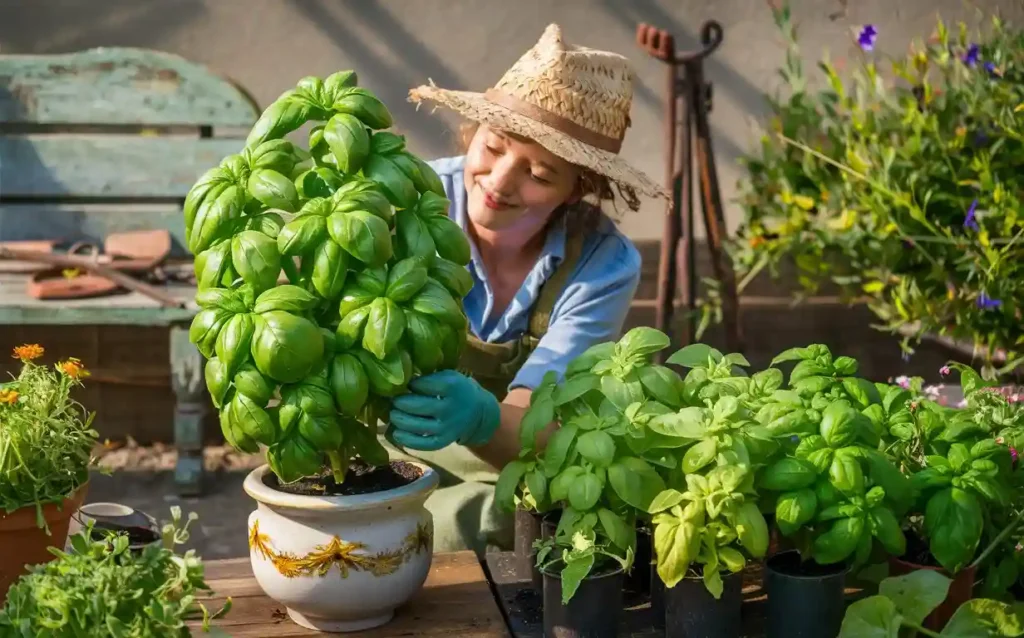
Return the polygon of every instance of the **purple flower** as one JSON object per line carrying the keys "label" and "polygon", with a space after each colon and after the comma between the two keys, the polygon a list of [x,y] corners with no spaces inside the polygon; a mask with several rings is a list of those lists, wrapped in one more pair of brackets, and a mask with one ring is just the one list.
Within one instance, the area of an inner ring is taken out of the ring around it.
{"label": "purple flower", "polygon": [[976,231],[980,229],[976,219],[976,209],[978,204],[978,200],[974,199],[966,214],[963,227],[972,229]]}
{"label": "purple flower", "polygon": [[858,36],[858,44],[862,50],[869,52],[873,50],[877,37],[877,31],[874,25],[868,24],[863,27]]}
{"label": "purple flower", "polygon": [[940,375],[945,376],[949,375],[951,371],[949,366],[942,366],[939,371]]}
{"label": "purple flower", "polygon": [[984,292],[979,294],[977,301],[977,306],[982,309],[986,310],[1000,307],[1002,303],[1001,300],[991,298]]}
{"label": "purple flower", "polygon": [[979,56],[980,52],[977,44],[971,44],[962,59],[965,65],[969,67],[974,67],[979,60]]}
{"label": "purple flower", "polygon": [[983,67],[990,77],[994,78],[998,78],[998,72],[996,67],[993,62],[989,61],[984,63]]}

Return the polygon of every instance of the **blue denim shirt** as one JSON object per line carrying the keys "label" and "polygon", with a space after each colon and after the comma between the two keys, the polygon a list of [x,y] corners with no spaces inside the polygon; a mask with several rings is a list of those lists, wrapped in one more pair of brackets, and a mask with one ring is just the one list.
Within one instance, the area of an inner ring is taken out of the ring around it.
{"label": "blue denim shirt", "polygon": [[[640,278],[641,259],[638,251],[610,220],[603,218],[600,227],[585,238],[580,259],[552,311],[548,331],[515,377],[509,388],[537,388],[547,371],[554,370],[561,378],[568,364],[577,356],[594,344],[618,338]],[[498,343],[517,339],[527,332],[530,312],[538,299],[541,287],[555,271],[565,256],[566,232],[564,226],[555,226],[549,232],[542,253],[504,313],[499,315],[493,310],[494,298],[480,254],[471,239],[472,263],[468,266],[475,284],[463,303],[474,336],[486,342]],[[468,231],[467,196],[463,177],[464,156],[440,158],[429,163],[441,178],[451,204],[448,215],[464,229]]]}

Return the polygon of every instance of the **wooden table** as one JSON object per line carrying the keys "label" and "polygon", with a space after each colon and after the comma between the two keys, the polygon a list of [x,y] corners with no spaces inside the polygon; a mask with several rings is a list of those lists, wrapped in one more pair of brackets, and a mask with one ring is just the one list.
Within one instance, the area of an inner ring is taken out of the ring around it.
{"label": "wooden table", "polygon": [[[432,636],[445,636],[449,638],[506,638],[510,635],[479,561],[473,552],[435,554],[430,573],[424,587],[414,599],[398,610],[392,622],[373,630],[342,635],[355,638],[386,638]],[[212,623],[233,638],[291,637],[336,635],[312,631],[298,626],[288,618],[283,607],[266,596],[253,577],[249,558],[209,561],[206,566],[206,580],[214,592],[202,601],[211,612],[221,608],[227,596],[232,597],[232,608],[226,616]],[[198,622],[192,625],[195,635],[202,636]]]}

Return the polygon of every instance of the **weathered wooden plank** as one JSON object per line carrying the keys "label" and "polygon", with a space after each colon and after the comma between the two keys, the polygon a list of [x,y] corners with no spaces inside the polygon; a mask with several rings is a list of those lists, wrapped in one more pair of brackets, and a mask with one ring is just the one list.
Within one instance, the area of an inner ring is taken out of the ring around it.
{"label": "weathered wooden plank", "polygon": [[194,302],[195,288],[187,285],[167,285],[164,290],[187,304],[186,308],[169,308],[160,306],[155,300],[135,292],[112,296],[67,300],[40,300],[29,296],[26,292],[24,275],[12,274],[0,274],[0,325],[110,325],[167,326],[173,323],[190,321],[198,310]]}
{"label": "weathered wooden plank", "polygon": [[189,255],[185,249],[184,219],[181,205],[176,203],[82,204],[33,204],[0,204],[0,242],[48,239],[58,239],[68,242],[84,241],[101,242],[111,233],[139,230],[169,229],[175,244],[172,256],[183,257]]}
{"label": "weathered wooden plank", "polygon": [[152,137],[125,135],[0,136],[0,185],[0,199],[77,197],[88,198],[183,198],[198,178],[207,170],[216,165],[227,155],[239,152],[243,146],[242,140],[205,139],[184,137]]}
{"label": "weathered wooden plank", "polygon": [[198,126],[251,126],[259,114],[259,108],[244,91],[205,67],[170,53],[134,48],[98,48],[73,53],[54,55],[12,55],[0,57],[0,123],[193,125]]}
{"label": "weathered wooden plank", "polygon": [[[430,573],[422,590],[405,606],[397,611],[394,620],[379,628],[351,635],[368,638],[389,638],[403,636],[451,636],[485,638],[510,636],[480,564],[473,552],[435,553]],[[249,558],[207,562],[205,579],[214,592],[202,601],[211,610],[218,609],[227,595],[232,597],[232,609],[224,618],[212,623],[234,637],[297,636],[323,635],[303,629],[287,619],[284,608],[266,596],[252,576]]]}

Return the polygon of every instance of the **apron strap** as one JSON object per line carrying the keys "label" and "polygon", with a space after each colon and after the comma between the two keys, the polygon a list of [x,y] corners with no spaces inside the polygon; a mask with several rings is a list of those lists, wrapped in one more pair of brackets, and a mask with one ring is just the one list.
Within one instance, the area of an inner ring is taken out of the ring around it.
{"label": "apron strap", "polygon": [[547,332],[553,310],[581,256],[584,238],[584,234],[580,232],[574,232],[570,231],[566,243],[564,259],[549,279],[543,284],[539,297],[532,310],[529,320],[528,335],[532,338],[534,346]]}

